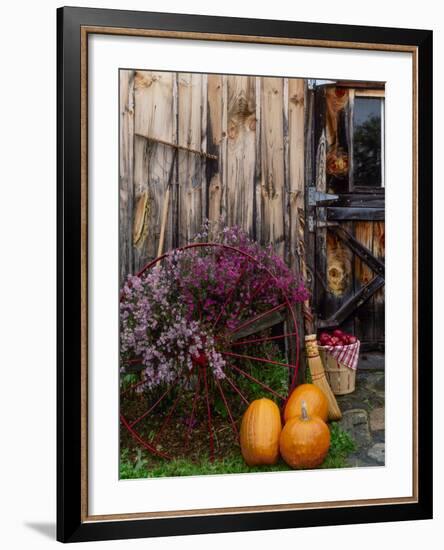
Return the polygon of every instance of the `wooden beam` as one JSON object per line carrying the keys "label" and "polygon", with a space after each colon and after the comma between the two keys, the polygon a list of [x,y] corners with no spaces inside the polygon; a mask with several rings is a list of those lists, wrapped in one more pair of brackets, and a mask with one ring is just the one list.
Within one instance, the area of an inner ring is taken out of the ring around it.
{"label": "wooden beam", "polygon": [[375,276],[368,284],[361,288],[359,292],[346,302],[329,318],[325,320],[318,320],[318,328],[327,328],[341,325],[345,320],[353,314],[355,310],[359,308],[379,290],[385,283],[384,279],[379,276]]}
{"label": "wooden beam", "polygon": [[385,218],[385,208],[359,208],[337,207],[327,207],[327,220],[332,221],[359,220],[357,221],[383,221]]}
{"label": "wooden beam", "polygon": [[382,192],[365,194],[359,193],[341,194],[337,200],[335,200],[334,205],[330,205],[333,207],[341,207],[364,208],[384,208],[385,204],[385,195],[382,188]]}
{"label": "wooden beam", "polygon": [[385,96],[385,90],[383,89],[358,89],[360,90],[355,90],[355,96],[358,97],[371,97],[384,98]]}
{"label": "wooden beam", "polygon": [[329,229],[331,231],[351,248],[352,251],[360,257],[362,261],[366,263],[370,269],[378,275],[384,278],[385,272],[385,264],[379,259],[374,256],[370,250],[363,245],[352,235],[341,226],[330,226]]}

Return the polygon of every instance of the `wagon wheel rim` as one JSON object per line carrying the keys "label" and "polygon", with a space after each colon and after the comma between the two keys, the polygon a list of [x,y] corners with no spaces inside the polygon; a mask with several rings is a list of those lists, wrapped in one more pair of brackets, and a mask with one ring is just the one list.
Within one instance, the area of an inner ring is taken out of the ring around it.
{"label": "wagon wheel rim", "polygon": [[[261,270],[266,276],[254,289],[249,303],[254,305],[254,299],[258,297],[268,284],[275,283],[282,300],[276,305],[265,311],[243,318],[245,302],[236,315],[237,324],[222,332],[222,337],[215,337],[219,350],[225,361],[224,378],[218,379],[211,369],[193,362],[193,368],[189,375],[190,379],[194,376],[194,385],[186,419],[183,448],[187,450],[193,437],[194,427],[198,407],[206,409],[207,430],[211,461],[215,459],[214,429],[210,387],[221,399],[227,414],[228,422],[236,440],[239,441],[239,431],[228,395],[231,391],[246,408],[251,401],[236,382],[236,377],[250,380],[284,405],[296,381],[298,372],[300,349],[297,320],[288,295],[277,284],[277,277],[267,266],[261,265]],[[120,395],[120,420],[122,426],[136,443],[152,454],[165,459],[173,459],[175,454],[164,450],[162,436],[173,418],[174,413],[180,402],[187,398],[180,383],[177,392],[154,435],[150,437],[145,436],[140,429],[143,422],[155,415],[158,408],[172,392],[173,383],[180,382],[178,375],[170,385],[143,413],[131,418],[122,411],[122,405],[144,382],[138,382],[123,390]],[[148,263],[137,274],[138,278],[178,251],[182,252],[195,249],[219,249],[240,255],[244,260],[236,282],[228,292],[218,314],[212,323],[212,330],[219,329],[224,322],[224,313],[230,300],[250,263],[258,265],[257,259],[236,247],[220,243],[194,243],[166,253]],[[287,395],[282,395],[237,364],[239,360],[256,363],[284,367],[293,373],[289,381]],[[294,364],[251,355],[242,351],[247,347],[258,343],[283,341],[287,338],[294,338],[295,359]],[[280,322],[284,327],[283,333],[277,335],[257,336],[265,330],[259,327],[255,330],[255,323],[274,313],[287,311],[287,318]],[[248,336],[242,337],[242,331],[249,328]],[[289,330],[284,329],[288,324]]]}

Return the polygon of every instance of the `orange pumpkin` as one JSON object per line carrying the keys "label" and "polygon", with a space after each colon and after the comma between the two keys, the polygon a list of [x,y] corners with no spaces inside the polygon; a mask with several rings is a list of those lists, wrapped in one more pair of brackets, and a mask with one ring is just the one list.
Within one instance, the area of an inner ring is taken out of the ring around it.
{"label": "orange pumpkin", "polygon": [[293,468],[314,468],[320,465],[324,460],[328,452],[330,445],[330,432],[326,423],[320,418],[316,416],[310,417],[307,413],[306,403],[302,400],[301,411],[301,416],[290,419],[285,425],[281,433],[280,442],[280,453],[287,464]]}
{"label": "orange pumpkin", "polygon": [[279,440],[282,428],[280,412],[278,407],[272,400],[265,398],[261,398],[252,402],[247,409],[242,419],[240,431],[240,442],[242,454],[246,463],[250,466],[273,464],[277,462],[279,455]]}
{"label": "orange pumpkin", "polygon": [[288,420],[301,414],[301,407],[302,401],[305,401],[308,415],[311,416],[317,416],[326,422],[328,418],[328,401],[323,391],[316,385],[306,383],[308,384],[302,384],[295,389],[290,396],[286,404],[284,414],[284,421],[287,422]]}

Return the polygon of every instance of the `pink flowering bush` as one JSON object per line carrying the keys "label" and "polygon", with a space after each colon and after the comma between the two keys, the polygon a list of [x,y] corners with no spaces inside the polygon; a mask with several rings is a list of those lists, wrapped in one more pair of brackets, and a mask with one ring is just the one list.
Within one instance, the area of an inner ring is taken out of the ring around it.
{"label": "pink flowering bush", "polygon": [[[292,305],[307,299],[307,292],[302,281],[298,281],[280,257],[275,254],[271,247],[263,248],[236,227],[228,227],[211,237],[212,242],[220,243],[232,248],[205,245],[184,250],[177,250],[140,276],[129,275],[121,291],[120,314],[121,331],[120,344],[122,371],[133,361],[143,366],[145,383],[138,390],[155,388],[161,384],[173,382],[179,376],[184,383],[195,365],[205,363],[217,379],[224,378],[226,362],[220,349],[220,342],[224,341],[225,349],[231,333],[244,322],[258,314],[282,303],[284,294]],[[196,243],[206,243],[211,229],[207,223],[196,237]]]}

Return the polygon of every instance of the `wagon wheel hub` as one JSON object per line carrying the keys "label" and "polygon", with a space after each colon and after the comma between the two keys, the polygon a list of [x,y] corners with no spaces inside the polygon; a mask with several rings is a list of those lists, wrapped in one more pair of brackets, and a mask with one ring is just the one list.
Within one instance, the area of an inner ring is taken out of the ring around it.
{"label": "wagon wheel hub", "polygon": [[197,355],[196,355],[192,358],[192,362],[194,366],[201,367],[207,367],[209,363],[207,355],[203,352],[202,351]]}

